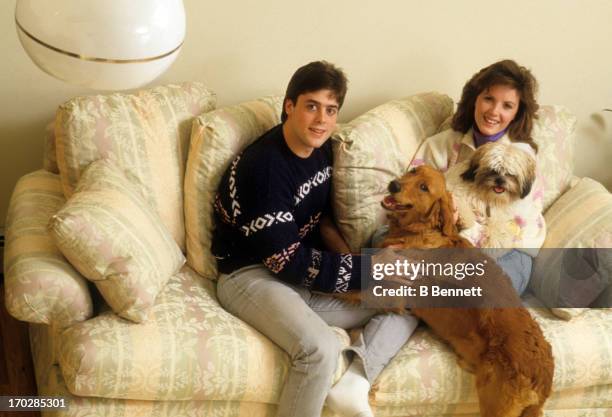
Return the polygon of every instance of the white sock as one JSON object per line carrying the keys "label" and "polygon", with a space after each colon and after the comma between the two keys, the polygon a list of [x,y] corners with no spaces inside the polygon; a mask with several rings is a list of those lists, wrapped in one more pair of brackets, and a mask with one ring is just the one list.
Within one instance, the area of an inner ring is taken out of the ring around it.
{"label": "white sock", "polygon": [[326,403],[331,410],[344,417],[373,417],[373,413],[369,405],[368,396],[370,385],[366,377],[362,361],[360,358],[356,357],[345,373],[337,383],[329,391]]}

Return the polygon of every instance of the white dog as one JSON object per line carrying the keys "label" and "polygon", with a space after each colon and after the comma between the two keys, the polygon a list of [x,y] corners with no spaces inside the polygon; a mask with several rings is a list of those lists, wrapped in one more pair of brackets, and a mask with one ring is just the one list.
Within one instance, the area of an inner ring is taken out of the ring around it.
{"label": "white dog", "polygon": [[[450,168],[446,174],[447,187],[452,194],[459,213],[458,225],[461,231],[461,235],[471,241],[477,247],[506,249],[519,248],[535,257],[544,241],[546,230],[541,204],[534,201],[530,194],[536,175],[536,166],[535,153],[529,145],[522,143],[490,143],[479,147],[470,159],[457,164]],[[496,258],[506,252],[502,250],[495,253]]]}

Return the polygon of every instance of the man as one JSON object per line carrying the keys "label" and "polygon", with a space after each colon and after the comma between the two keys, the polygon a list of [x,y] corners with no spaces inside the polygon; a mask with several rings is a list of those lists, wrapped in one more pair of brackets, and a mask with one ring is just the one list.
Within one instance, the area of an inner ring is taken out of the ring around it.
{"label": "man", "polygon": [[[216,228],[213,240],[213,253],[217,256],[220,273],[217,292],[219,300],[226,309],[254,327],[280,346],[291,357],[291,367],[279,401],[278,416],[319,417],[329,391],[328,406],[341,415],[349,417],[373,415],[368,403],[368,392],[373,381],[408,338],[416,326],[414,317],[379,313],[372,309],[365,309],[319,293],[341,293],[362,288],[361,257],[350,253],[348,246],[333,221],[330,199],[332,166],[331,144],[328,140],[336,126],[337,117],[347,91],[346,78],[342,71],[329,63],[319,60],[299,68],[289,82],[283,104],[282,123],[264,134],[234,159],[222,178],[215,201]],[[356,358],[347,372],[330,392],[330,388],[341,348],[329,325],[348,329],[366,324],[360,339],[350,347]]]}

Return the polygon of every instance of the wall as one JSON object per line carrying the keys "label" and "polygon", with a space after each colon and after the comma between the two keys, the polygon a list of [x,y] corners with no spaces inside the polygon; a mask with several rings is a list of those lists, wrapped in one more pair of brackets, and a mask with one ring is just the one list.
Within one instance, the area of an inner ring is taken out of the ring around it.
{"label": "wall", "polygon": [[[298,66],[315,59],[327,59],[344,68],[350,79],[349,93],[340,119],[345,121],[386,100],[427,90],[439,90],[457,99],[465,80],[483,66],[501,58],[512,58],[533,70],[540,82],[540,103],[566,105],[585,121],[592,112],[612,106],[611,70],[612,66],[612,2],[605,0],[574,1],[542,0],[519,0],[501,3],[482,0],[443,1],[381,0],[377,2],[348,0],[296,2],[276,0],[214,2],[199,0],[185,0],[188,30],[183,50],[174,65],[155,84],[187,80],[203,80],[218,93],[220,105],[232,104],[267,94],[283,92],[289,77]],[[3,60],[0,80],[0,228],[4,222],[10,193],[18,177],[41,166],[43,129],[46,123],[52,119],[56,106],[70,97],[91,92],[53,79],[35,67],[21,49],[14,27],[14,0],[4,0],[0,10],[0,50]],[[588,173],[589,164],[582,163],[581,169]]]}

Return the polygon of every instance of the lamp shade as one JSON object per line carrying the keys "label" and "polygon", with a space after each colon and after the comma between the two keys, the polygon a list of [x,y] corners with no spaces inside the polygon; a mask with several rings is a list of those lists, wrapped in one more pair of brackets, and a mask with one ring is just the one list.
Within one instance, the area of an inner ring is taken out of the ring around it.
{"label": "lamp shade", "polygon": [[180,51],[185,35],[185,14],[183,0],[17,0],[15,13],[16,27],[19,39],[27,53],[35,64],[50,75],[70,83],[101,90],[118,90],[140,87],[152,81],[170,66]]}

